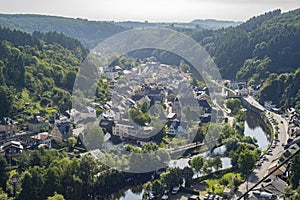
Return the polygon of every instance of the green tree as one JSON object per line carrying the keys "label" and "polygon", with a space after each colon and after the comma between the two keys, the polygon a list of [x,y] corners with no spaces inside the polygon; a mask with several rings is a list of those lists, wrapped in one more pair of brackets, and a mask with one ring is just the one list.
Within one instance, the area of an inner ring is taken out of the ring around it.
{"label": "green tree", "polygon": [[297,190],[293,191],[293,192],[292,196],[286,198],[289,200],[296,200],[300,199],[300,187],[298,187]]}
{"label": "green tree", "polygon": [[191,166],[195,171],[197,173],[199,173],[203,166],[204,162],[204,161],[203,157],[199,155],[200,156],[196,156],[192,158],[190,162]]}
{"label": "green tree", "polygon": [[143,187],[144,188],[143,199],[147,200],[151,199],[152,190],[152,186],[151,182],[146,183]]}
{"label": "green tree", "polygon": [[12,200],[12,198],[9,198],[7,192],[6,194],[0,186],[0,199],[3,200]]}
{"label": "green tree", "polygon": [[210,174],[212,171],[211,167],[209,163],[210,162],[204,162],[203,166],[203,170],[206,174]]}
{"label": "green tree", "polygon": [[76,144],[77,142],[77,139],[74,137],[69,137],[68,139],[68,143],[72,149]]}
{"label": "green tree", "polygon": [[42,187],[45,183],[44,173],[44,169],[41,168],[37,166],[34,167],[30,169],[32,185],[31,186],[31,198],[34,199],[38,200],[39,199],[45,199],[46,197],[44,192],[43,191],[43,187]]}
{"label": "green tree", "polygon": [[226,107],[230,109],[233,114],[235,114],[242,108],[242,104],[240,100],[235,98],[233,99],[228,99],[226,102]]}
{"label": "green tree", "polygon": [[143,104],[141,106],[141,110],[144,114],[145,113],[148,111],[148,103],[147,102],[143,102]]}
{"label": "green tree", "polygon": [[91,124],[87,124],[84,130],[84,133],[83,138],[80,139],[82,140],[84,145],[85,145],[86,149],[90,150],[101,149],[103,144],[104,136],[102,129],[98,126],[96,126],[90,123]]}
{"label": "green tree", "polygon": [[169,190],[170,190],[174,187],[180,185],[182,181],[182,177],[181,170],[178,168],[171,168],[166,172],[161,174],[161,180],[164,185],[166,185],[166,189]]}
{"label": "green tree", "polygon": [[155,180],[152,184],[152,193],[155,198],[159,198],[163,193],[164,191],[162,182],[159,180]]}
{"label": "green tree", "polygon": [[22,187],[22,190],[20,194],[20,199],[25,200],[30,200],[35,198],[32,195],[32,190],[33,188],[32,183],[33,185],[32,180],[32,175],[29,173],[31,172],[25,171],[23,174],[22,184],[21,189]]}
{"label": "green tree", "polygon": [[1,107],[0,114],[0,118],[4,117],[9,116],[12,114],[12,106],[14,103],[11,91],[7,86],[0,86],[0,104],[2,108]]}
{"label": "green tree", "polygon": [[2,188],[5,192],[6,188],[6,183],[9,177],[7,166],[7,162],[5,158],[1,156],[0,157],[0,188]]}
{"label": "green tree", "polygon": [[244,177],[248,176],[255,165],[256,159],[256,157],[253,152],[246,148],[240,152],[238,156],[238,160],[237,160],[239,172],[240,171]]}
{"label": "green tree", "polygon": [[222,166],[222,161],[220,157],[221,156],[216,156],[213,160],[212,165],[217,172]]}
{"label": "green tree", "polygon": [[61,182],[62,174],[59,173],[59,171],[58,167],[54,166],[52,166],[48,168],[45,179],[45,183],[44,187],[45,189],[45,193],[49,194],[53,194],[55,192],[61,192],[63,190]]}
{"label": "green tree", "polygon": [[300,173],[300,155],[299,153],[292,158],[291,163],[290,172],[289,181],[293,189],[295,189],[299,187]]}
{"label": "green tree", "polygon": [[186,64],[184,60],[181,60],[179,65],[180,69],[181,70],[186,73],[190,71],[190,69],[189,65]]}
{"label": "green tree", "polygon": [[182,176],[185,180],[185,184],[188,188],[190,186],[192,182],[192,178],[194,174],[193,169],[187,166],[183,168],[182,171]]}
{"label": "green tree", "polygon": [[88,194],[92,191],[95,184],[95,177],[97,174],[97,164],[94,158],[90,155],[86,155],[81,158],[79,166],[77,170],[77,174],[82,181],[82,198],[88,198]]}

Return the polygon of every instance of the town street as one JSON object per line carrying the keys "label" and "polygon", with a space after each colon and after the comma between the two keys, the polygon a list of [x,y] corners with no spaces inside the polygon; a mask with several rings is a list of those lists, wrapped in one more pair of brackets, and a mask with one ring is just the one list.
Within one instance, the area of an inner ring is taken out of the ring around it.
{"label": "town street", "polygon": [[[252,187],[255,184],[264,177],[268,173],[268,169],[273,161],[277,159],[283,152],[284,150],[284,146],[283,148],[282,143],[286,144],[288,137],[288,122],[281,116],[272,112],[266,111],[268,112],[267,116],[269,117],[273,116],[274,120],[276,120],[278,124],[279,128],[279,132],[278,141],[275,148],[270,148],[273,150],[272,151],[271,155],[266,155],[267,159],[263,162],[262,166],[256,166],[256,167],[250,175],[248,179],[248,188]],[[247,181],[245,182],[239,186],[238,190],[233,199],[237,199],[243,194],[247,191]],[[256,100],[251,97],[244,98],[253,105],[260,109],[263,108]],[[274,126],[272,123],[273,127],[274,132]],[[282,121],[283,123],[280,122]]]}

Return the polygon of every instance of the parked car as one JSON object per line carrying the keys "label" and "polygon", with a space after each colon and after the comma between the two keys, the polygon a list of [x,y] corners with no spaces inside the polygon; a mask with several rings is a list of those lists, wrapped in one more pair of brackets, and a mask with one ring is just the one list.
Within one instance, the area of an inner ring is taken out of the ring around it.
{"label": "parked car", "polygon": [[204,198],[202,199],[207,200],[209,199],[209,194],[205,194]]}
{"label": "parked car", "polygon": [[168,200],[168,195],[163,195],[161,198],[161,200]]}
{"label": "parked car", "polygon": [[171,193],[173,194],[177,194],[180,188],[177,186],[173,188]]}
{"label": "parked car", "polygon": [[194,195],[190,197],[189,196],[188,200],[200,200],[199,196],[195,195]]}
{"label": "parked car", "polygon": [[265,179],[263,182],[268,183],[272,181],[272,179],[270,178]]}
{"label": "parked car", "polygon": [[268,155],[272,155],[272,149],[269,149],[267,152]]}
{"label": "parked car", "polygon": [[262,158],[263,161],[267,160],[267,158],[265,154]]}

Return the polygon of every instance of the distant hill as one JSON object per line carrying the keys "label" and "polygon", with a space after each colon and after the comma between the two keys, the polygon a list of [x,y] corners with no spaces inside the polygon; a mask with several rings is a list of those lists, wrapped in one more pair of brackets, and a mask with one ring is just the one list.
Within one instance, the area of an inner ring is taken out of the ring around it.
{"label": "distant hill", "polygon": [[243,23],[241,22],[231,21],[227,21],[211,19],[207,19],[203,20],[199,19],[196,19],[189,23],[200,27],[204,29],[212,30],[216,30],[221,28],[234,27],[238,26],[239,25]]}
{"label": "distant hill", "polygon": [[28,14],[0,14],[0,26],[24,31],[30,33],[35,31],[44,32],[52,31],[60,32],[70,37],[75,38],[81,41],[83,45],[90,49],[94,48],[98,43],[111,36],[122,31],[127,30],[123,27],[121,27],[109,22],[90,21],[82,19],[77,19],[61,17],[53,16],[38,15]]}
{"label": "distant hill", "polygon": [[213,20],[214,19],[204,20],[196,20],[186,23],[167,23],[163,22],[159,23],[127,21],[121,22],[90,21],[85,19],[64,18],[66,17],[51,16],[31,14],[0,14],[0,27],[5,27],[32,33],[35,31],[43,32],[54,31],[79,40],[86,47],[90,49],[94,48],[98,44],[105,39],[117,33],[124,31],[128,29],[137,28],[157,27],[164,28],[169,28],[181,31],[187,30],[192,31],[205,29],[214,30],[231,26],[235,27],[242,22],[225,21]]}
{"label": "distant hill", "polygon": [[119,22],[115,22],[116,25],[131,29],[132,28],[142,28],[151,27],[170,28],[182,30],[185,29],[201,29],[216,30],[222,28],[226,28],[231,26],[234,27],[242,23],[243,22],[225,21],[211,19],[203,20],[198,19],[196,20],[191,21],[193,22],[184,23],[174,22],[170,23],[162,22],[158,23],[146,22],[139,22],[129,21]]}

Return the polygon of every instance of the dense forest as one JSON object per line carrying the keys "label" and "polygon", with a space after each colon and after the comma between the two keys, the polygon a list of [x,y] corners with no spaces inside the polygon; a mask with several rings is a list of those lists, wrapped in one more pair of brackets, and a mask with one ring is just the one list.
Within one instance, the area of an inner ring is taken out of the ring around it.
{"label": "dense forest", "polygon": [[222,77],[226,79],[243,79],[248,81],[248,84],[253,86],[264,85],[260,90],[260,101],[263,102],[269,100],[276,104],[283,109],[289,106],[295,106],[299,108],[300,104],[298,98],[299,94],[300,40],[300,8],[286,13],[281,13],[281,9],[269,12],[257,17],[252,18],[246,22],[236,27],[232,27],[224,29],[220,29],[215,31],[207,30],[196,31],[187,33],[204,46],[215,61],[220,70]]}
{"label": "dense forest", "polygon": [[76,39],[80,40],[84,46],[90,49],[96,47],[98,43],[107,38],[126,29],[109,22],[90,21],[82,19],[77,18],[77,19],[68,18],[53,16],[35,15],[31,14],[26,15],[18,14],[0,14],[0,26],[24,31],[30,33],[37,31],[42,32],[55,31]]}
{"label": "dense forest", "polygon": [[298,111],[300,108],[300,68],[298,68],[295,72],[278,74],[270,74],[262,86],[259,91],[259,98],[262,103],[265,101],[271,101],[275,104],[281,106],[279,107],[286,108],[291,106],[295,106]]}
{"label": "dense forest", "polygon": [[200,42],[201,45],[205,46],[211,56],[215,58],[215,62],[220,69],[224,78],[235,79],[233,78],[250,79],[254,84],[269,73],[275,73],[290,72],[295,70],[300,66],[300,62],[298,58],[300,55],[300,26],[299,22],[300,18],[300,9],[296,10],[281,14],[281,10],[276,10],[257,17],[252,18],[246,22],[234,28],[220,29],[216,31],[210,31],[206,30],[198,32],[191,33],[191,36],[195,39]]}
{"label": "dense forest", "polygon": [[71,93],[74,81],[81,62],[87,56],[88,50],[83,47],[79,41],[55,32],[50,32],[46,33],[36,32],[32,35],[22,32],[5,28],[0,28],[0,80],[1,84],[0,89],[0,103],[2,108],[0,112],[0,117],[8,116],[16,118],[15,115],[30,116],[39,113],[44,115],[51,114],[60,110],[71,109]]}
{"label": "dense forest", "polygon": [[[15,162],[18,162],[18,167],[13,170],[9,167],[6,159],[0,156],[0,200],[7,200],[17,199],[22,200],[39,200],[46,199],[58,193],[63,195],[64,199],[82,200],[85,199],[109,199],[110,194],[119,190],[123,187],[128,186],[137,185],[149,180],[151,177],[152,173],[140,174],[136,174],[120,172],[106,166],[99,161],[95,160],[91,155],[86,155],[80,158],[75,157],[70,158],[65,151],[47,150],[43,148],[34,151],[28,150]],[[15,198],[8,197],[7,193],[13,193],[13,185],[7,180],[14,174],[19,174],[19,181],[15,193]]]}

